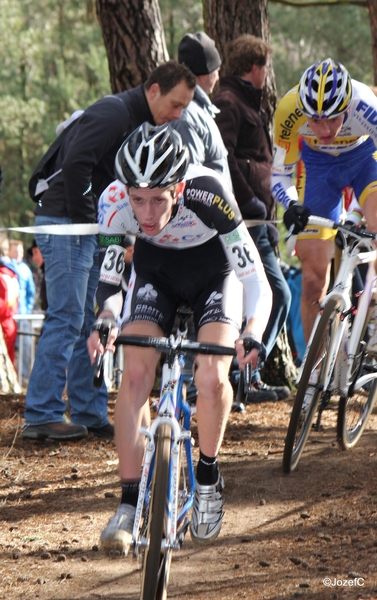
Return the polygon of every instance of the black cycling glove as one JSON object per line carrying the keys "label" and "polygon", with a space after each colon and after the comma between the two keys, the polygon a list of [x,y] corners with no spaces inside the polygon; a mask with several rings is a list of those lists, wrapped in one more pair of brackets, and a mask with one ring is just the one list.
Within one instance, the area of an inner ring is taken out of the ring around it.
{"label": "black cycling glove", "polygon": [[287,230],[290,230],[293,224],[293,230],[290,232],[294,235],[296,235],[302,231],[308,223],[308,219],[311,214],[310,210],[304,205],[296,201],[292,201],[283,216],[283,220]]}
{"label": "black cycling glove", "polygon": [[258,350],[258,357],[256,369],[259,370],[263,368],[266,357],[266,349],[265,345],[261,342],[257,341],[255,337],[251,334],[249,334],[244,337],[242,336],[245,351],[245,355],[251,352],[251,350],[256,349]]}

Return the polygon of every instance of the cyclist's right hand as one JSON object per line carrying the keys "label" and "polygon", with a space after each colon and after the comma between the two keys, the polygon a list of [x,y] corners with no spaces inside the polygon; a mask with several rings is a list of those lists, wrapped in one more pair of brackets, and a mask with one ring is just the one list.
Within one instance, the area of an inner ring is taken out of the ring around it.
{"label": "cyclist's right hand", "polygon": [[285,225],[287,229],[291,234],[296,235],[304,229],[308,222],[309,217],[311,214],[310,210],[304,205],[299,202],[295,201],[291,201],[290,205],[286,211],[283,216],[283,220]]}
{"label": "cyclist's right hand", "polygon": [[237,360],[240,367],[242,370],[247,364],[251,365],[253,370],[262,368],[266,357],[266,349],[263,343],[258,341],[252,333],[243,333],[235,343]]}
{"label": "cyclist's right hand", "polygon": [[118,327],[113,317],[106,316],[103,313],[92,326],[90,336],[87,341],[87,345],[90,358],[92,364],[95,364],[98,355],[103,355],[107,350],[114,353],[116,348],[114,343],[119,333]]}

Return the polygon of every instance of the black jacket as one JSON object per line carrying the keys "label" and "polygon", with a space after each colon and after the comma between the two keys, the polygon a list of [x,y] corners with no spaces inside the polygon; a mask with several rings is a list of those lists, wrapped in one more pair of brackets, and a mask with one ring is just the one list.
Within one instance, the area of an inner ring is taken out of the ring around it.
{"label": "black jacket", "polygon": [[57,169],[62,168],[62,172],[51,180],[49,189],[44,193],[35,210],[36,215],[63,217],[70,217],[73,223],[97,223],[97,204],[100,194],[115,179],[114,160],[120,146],[130,133],[145,121],[155,124],[148,105],[143,86],[140,85],[134,89],[117,94],[106,96],[87,108],[84,113],[73,126],[61,147],[56,164]]}
{"label": "black jacket", "polygon": [[220,130],[225,145],[228,151],[228,159],[235,197],[241,209],[251,198],[256,197],[266,205],[268,219],[273,216],[275,204],[271,195],[272,145],[268,129],[268,118],[261,105],[262,91],[255,88],[249,83],[244,81],[236,75],[228,75],[221,78],[217,89],[211,101],[221,110],[216,116],[216,122]]}

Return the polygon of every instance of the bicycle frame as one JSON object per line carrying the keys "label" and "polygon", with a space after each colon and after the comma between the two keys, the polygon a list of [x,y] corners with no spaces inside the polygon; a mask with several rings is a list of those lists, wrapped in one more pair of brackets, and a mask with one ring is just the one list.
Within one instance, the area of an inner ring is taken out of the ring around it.
{"label": "bicycle frame", "polygon": [[[372,297],[375,292],[377,278],[374,268],[374,262],[377,256],[376,250],[371,250],[371,241],[366,239],[359,239],[358,243],[346,246],[335,281],[333,288],[329,291],[321,305],[319,313],[315,321],[296,382],[300,381],[301,376],[305,362],[322,310],[330,298],[335,298],[339,304],[341,315],[339,326],[332,339],[332,347],[328,349],[328,355],[325,374],[323,382],[323,393],[329,388],[330,382],[334,389],[338,389],[341,395],[347,396],[349,387],[351,383],[351,368],[358,349],[358,345]],[[352,326],[350,338],[348,336],[349,321],[352,308],[350,294],[353,272],[357,264],[369,264],[364,289],[360,296],[358,306]],[[377,378],[377,373],[368,373],[358,378],[353,389],[358,389],[373,379]],[[323,225],[336,228],[336,224],[329,220],[315,217],[310,217],[310,223],[316,225]],[[361,246],[370,248],[367,252],[360,252]]]}
{"label": "bicycle frame", "polygon": [[[141,428],[139,432],[147,437],[147,443],[143,465],[133,532],[134,556],[138,556],[139,548],[147,545],[147,540],[139,533],[144,506],[150,503],[149,488],[153,475],[155,451],[155,437],[161,424],[166,424],[172,429],[172,441],[168,492],[167,496],[169,525],[168,523],[169,539],[163,540],[162,550],[172,549],[176,550],[180,548],[181,543],[180,534],[188,525],[187,515],[193,504],[193,497],[196,484],[191,446],[192,441],[190,428],[191,416],[191,410],[182,393],[184,378],[183,369],[185,360],[184,354],[174,354],[173,362],[168,359],[163,365],[161,381],[161,388],[157,415],[149,428]],[[183,442],[186,455],[188,484],[186,491],[183,505],[178,514],[178,508],[179,450],[179,445]],[[183,422],[181,427],[179,421],[183,414]]]}

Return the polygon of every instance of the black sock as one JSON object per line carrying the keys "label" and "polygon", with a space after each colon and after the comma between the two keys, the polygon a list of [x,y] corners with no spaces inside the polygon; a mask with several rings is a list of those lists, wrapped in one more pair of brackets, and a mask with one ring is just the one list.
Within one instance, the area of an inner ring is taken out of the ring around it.
{"label": "black sock", "polygon": [[218,482],[219,472],[217,460],[217,456],[213,457],[208,457],[200,451],[200,455],[199,460],[197,465],[196,476],[198,483],[202,485],[212,485]]}
{"label": "black sock", "polygon": [[127,504],[131,505],[135,507],[137,506],[138,495],[139,489],[139,484],[140,480],[123,481],[121,484],[122,489],[121,504]]}

